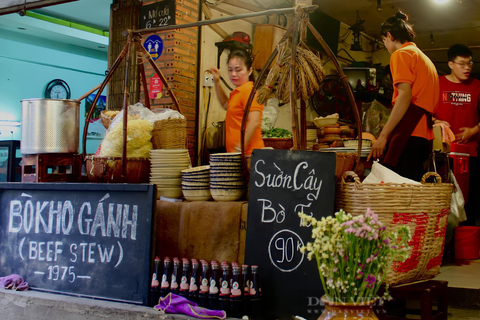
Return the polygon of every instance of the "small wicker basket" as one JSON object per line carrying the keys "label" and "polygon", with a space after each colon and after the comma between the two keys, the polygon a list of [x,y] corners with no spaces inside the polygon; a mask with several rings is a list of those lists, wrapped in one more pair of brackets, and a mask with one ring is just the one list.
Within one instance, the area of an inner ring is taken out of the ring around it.
{"label": "small wicker basket", "polygon": [[154,149],[185,149],[187,140],[186,123],[186,118],[182,119],[169,119],[156,121],[152,133],[152,139],[151,139]]}
{"label": "small wicker basket", "polygon": [[340,180],[343,175],[345,172],[353,170],[355,163],[357,155],[357,153],[338,153],[337,151],[336,164],[336,172],[337,180]]}
{"label": "small wicker basket", "polygon": [[149,183],[150,167],[150,160],[146,158],[128,158],[126,162],[126,177],[122,178],[122,157],[111,157],[85,156],[87,176],[90,182],[103,183]]}
{"label": "small wicker basket", "polygon": [[[404,225],[409,227],[412,237],[409,243],[411,250],[409,257],[405,262],[395,262],[386,277],[390,285],[404,284],[434,278],[439,272],[442,259],[453,185],[449,183],[441,183],[441,177],[437,174],[432,172],[426,173],[423,177],[420,185],[390,183],[370,184],[362,184],[358,176],[353,171],[345,172],[337,186],[336,201],[336,211],[341,209],[355,216],[363,214],[368,207],[379,216],[379,220],[390,230],[394,230],[398,227]],[[433,175],[438,183],[426,183],[427,179]],[[346,182],[352,178],[354,182]]]}
{"label": "small wicker basket", "polygon": [[106,129],[108,129],[111,122],[115,117],[118,113],[120,111],[117,111],[114,115],[113,113],[110,115],[107,114],[108,111],[107,110],[103,110],[100,114],[100,118],[101,122],[105,128]]}

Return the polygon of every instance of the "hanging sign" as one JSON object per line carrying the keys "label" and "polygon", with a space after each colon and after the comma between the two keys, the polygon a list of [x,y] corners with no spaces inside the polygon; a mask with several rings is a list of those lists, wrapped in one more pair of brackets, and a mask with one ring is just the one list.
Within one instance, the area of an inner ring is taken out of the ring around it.
{"label": "hanging sign", "polygon": [[153,3],[149,5],[145,5],[140,8],[140,17],[139,21],[141,29],[158,27],[170,25],[175,25],[175,0],[164,0],[162,1]]}
{"label": "hanging sign", "polygon": [[155,61],[159,58],[162,53],[163,49],[163,42],[159,35],[151,35],[146,39],[144,43],[144,47],[151,56],[154,61]]}
{"label": "hanging sign", "polygon": [[154,99],[161,98],[163,94],[162,95],[163,89],[163,83],[158,75],[158,74],[155,73],[150,79],[149,96],[150,99]]}

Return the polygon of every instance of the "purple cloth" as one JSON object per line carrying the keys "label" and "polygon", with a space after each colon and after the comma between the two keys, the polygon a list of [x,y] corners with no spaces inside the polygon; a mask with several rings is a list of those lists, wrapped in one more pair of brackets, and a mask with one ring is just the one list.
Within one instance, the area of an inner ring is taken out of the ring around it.
{"label": "purple cloth", "polygon": [[29,288],[28,283],[24,281],[22,277],[20,275],[16,274],[11,274],[11,275],[4,277],[0,277],[0,285],[4,287],[6,289],[18,290],[22,291],[30,289]]}
{"label": "purple cloth", "polygon": [[189,301],[185,298],[175,294],[170,293],[165,297],[160,297],[159,304],[154,307],[156,310],[160,310],[169,313],[180,314],[184,314],[198,318],[209,318],[226,319],[226,312],[219,310],[212,310],[200,307],[194,302]]}

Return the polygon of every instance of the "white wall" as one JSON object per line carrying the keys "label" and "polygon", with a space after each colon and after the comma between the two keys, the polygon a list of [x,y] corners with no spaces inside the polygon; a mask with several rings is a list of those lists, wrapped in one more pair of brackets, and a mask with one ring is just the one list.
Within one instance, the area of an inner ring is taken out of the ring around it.
{"label": "white wall", "polygon": [[[21,121],[21,100],[31,98],[44,98],[43,94],[48,81],[59,78],[67,82],[71,90],[73,100],[78,98],[104,80],[107,67],[107,57],[106,53],[36,38],[24,36],[20,33],[7,31],[0,33],[0,119]],[[1,128],[0,140],[21,140],[21,128]],[[81,105],[80,130],[80,149],[82,144],[81,140],[85,121],[84,111],[86,102],[82,101]],[[87,142],[87,153],[93,153],[98,147],[100,140],[89,140]],[[15,131],[12,137],[11,131]]]}

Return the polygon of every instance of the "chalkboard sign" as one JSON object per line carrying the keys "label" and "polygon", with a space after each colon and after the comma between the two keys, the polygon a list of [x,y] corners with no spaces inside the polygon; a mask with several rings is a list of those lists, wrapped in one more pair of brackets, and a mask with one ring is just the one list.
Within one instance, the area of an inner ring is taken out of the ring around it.
{"label": "chalkboard sign", "polygon": [[140,9],[140,20],[139,18],[140,29],[146,29],[164,26],[171,25],[175,25],[175,0],[164,0],[164,1],[153,3],[149,5],[142,6]]}
{"label": "chalkboard sign", "polygon": [[247,264],[257,264],[259,268],[264,305],[265,319],[292,319],[292,316],[299,315],[307,319],[317,319],[321,312],[321,303],[320,298],[324,293],[315,261],[309,261],[306,255],[298,250],[311,240],[311,227],[303,227],[297,213],[303,212],[317,218],[332,215],[334,211],[336,153],[324,152],[276,150],[254,150],[252,155],[249,191],[245,260]]}
{"label": "chalkboard sign", "polygon": [[156,199],[154,185],[119,184],[39,183],[0,183],[0,277],[15,273],[21,275],[32,289],[84,296],[145,305],[148,303],[149,279],[151,274],[152,240],[152,216],[155,209]]}

